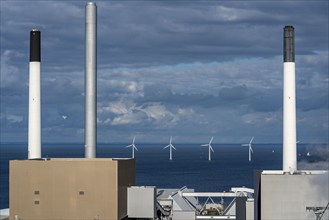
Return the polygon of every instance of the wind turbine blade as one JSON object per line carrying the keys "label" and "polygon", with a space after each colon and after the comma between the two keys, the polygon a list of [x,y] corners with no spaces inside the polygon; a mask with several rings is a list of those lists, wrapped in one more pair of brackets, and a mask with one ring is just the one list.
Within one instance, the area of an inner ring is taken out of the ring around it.
{"label": "wind turbine blade", "polygon": [[214,151],[211,145],[209,145],[210,148],[213,153]]}
{"label": "wind turbine blade", "polygon": [[213,137],[212,137],[209,143],[210,145],[212,143],[213,139]]}
{"label": "wind turbine blade", "polygon": [[136,151],[138,151],[137,147],[135,145],[133,146]]}
{"label": "wind turbine blade", "polygon": [[252,137],[249,143],[250,144],[251,144],[254,138],[255,137]]}
{"label": "wind turbine blade", "polygon": [[204,145],[199,145],[202,146],[208,146],[210,144],[202,144]]}
{"label": "wind turbine blade", "polygon": [[250,148],[249,148],[252,153],[254,153],[252,147],[250,145]]}
{"label": "wind turbine blade", "polygon": [[164,149],[165,149],[169,147],[171,145],[168,145],[163,148]]}
{"label": "wind turbine blade", "polygon": [[132,144],[129,145],[124,148],[128,148],[132,146]]}
{"label": "wind turbine blade", "polygon": [[243,144],[240,146],[249,146],[249,144]]}
{"label": "wind turbine blade", "polygon": [[172,144],[171,146],[172,148],[176,150],[176,149]]}
{"label": "wind turbine blade", "polygon": [[172,136],[170,136],[170,145],[172,142]]}
{"label": "wind turbine blade", "polygon": [[135,135],[133,139],[133,145],[135,141],[135,137],[136,137]]}

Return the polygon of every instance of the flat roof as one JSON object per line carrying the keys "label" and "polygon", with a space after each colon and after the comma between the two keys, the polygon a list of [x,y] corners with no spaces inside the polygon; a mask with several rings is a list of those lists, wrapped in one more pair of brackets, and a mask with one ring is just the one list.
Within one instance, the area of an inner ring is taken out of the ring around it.
{"label": "flat roof", "polygon": [[33,159],[13,160],[11,161],[113,161],[130,160],[135,160],[132,158],[42,158],[38,159]]}
{"label": "flat roof", "polygon": [[324,174],[328,173],[328,170],[298,170],[292,173],[281,170],[263,170],[261,174],[264,175],[315,175]]}

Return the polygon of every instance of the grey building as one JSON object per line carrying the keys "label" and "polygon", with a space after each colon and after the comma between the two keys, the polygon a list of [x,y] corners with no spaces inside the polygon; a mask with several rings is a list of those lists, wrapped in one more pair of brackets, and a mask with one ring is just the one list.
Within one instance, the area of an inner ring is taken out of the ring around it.
{"label": "grey building", "polygon": [[328,219],[329,217],[328,213],[329,191],[328,193],[329,184],[328,171],[298,171],[294,173],[290,173],[282,171],[260,171],[255,174],[255,219],[258,220],[304,220],[321,219]]}

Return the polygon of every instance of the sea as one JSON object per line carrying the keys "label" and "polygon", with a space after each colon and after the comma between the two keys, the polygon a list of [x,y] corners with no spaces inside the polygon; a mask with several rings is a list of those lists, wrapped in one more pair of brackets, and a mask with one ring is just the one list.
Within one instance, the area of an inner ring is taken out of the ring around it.
{"label": "sea", "polygon": [[[139,151],[135,151],[136,167],[136,185],[141,186],[155,186],[158,188],[181,188],[185,186],[199,192],[218,192],[229,191],[231,187],[243,187],[253,188],[253,176],[255,171],[260,170],[282,170],[282,144],[253,144],[253,153],[251,162],[248,158],[248,148],[239,144],[212,144],[214,151],[211,162],[208,159],[208,148],[200,146],[200,144],[173,144],[177,150],[173,150],[173,160],[169,161],[169,149],[162,149],[168,143],[158,144],[142,144],[135,144]],[[27,143],[1,143],[0,172],[0,209],[9,208],[9,160],[21,160],[27,158]],[[84,144],[70,143],[42,144],[42,157],[47,158],[80,158],[84,157]],[[97,157],[104,158],[127,158],[131,157],[131,148],[124,148],[131,143],[119,143],[115,144],[97,144]],[[306,144],[298,144],[298,160],[301,161],[310,156],[309,150],[313,148]]]}

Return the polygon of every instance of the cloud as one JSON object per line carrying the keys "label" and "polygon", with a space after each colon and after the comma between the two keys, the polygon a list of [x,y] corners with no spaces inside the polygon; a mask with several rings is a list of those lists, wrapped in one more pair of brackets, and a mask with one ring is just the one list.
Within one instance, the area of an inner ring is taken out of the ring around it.
{"label": "cloud", "polygon": [[[100,120],[100,122],[109,123],[109,122],[113,125],[119,125],[138,124],[136,123],[145,124],[151,124],[155,127],[163,127],[174,126],[176,121],[180,119],[176,115],[167,110],[164,106],[159,103],[151,103],[139,106],[128,102],[119,101],[121,102],[112,103],[108,106],[102,107],[100,112],[104,113],[102,114],[103,120]],[[105,113],[111,113],[109,114],[103,114]],[[113,120],[111,117],[112,114]]]}
{"label": "cloud", "polygon": [[257,113],[253,112],[255,113],[248,113],[242,116],[242,122],[246,124],[265,124],[263,125],[269,124],[280,123],[281,116],[280,118],[277,113]]}
{"label": "cloud", "polygon": [[113,125],[124,125],[135,124],[139,123],[144,119],[146,119],[145,115],[140,112],[132,113],[134,112],[128,112],[130,113],[120,115],[114,118],[111,123]]}
{"label": "cloud", "polygon": [[319,109],[328,109],[328,94],[324,93],[324,91],[320,91],[318,92],[314,91],[310,91],[313,96],[314,97],[307,96],[309,97],[301,98],[299,99],[300,109],[304,111],[307,111]]}
{"label": "cloud", "polygon": [[1,81],[0,88],[3,89],[19,89],[26,88],[28,78],[26,74],[22,74],[25,72],[20,70],[18,66],[14,64],[16,59],[20,59],[23,55],[20,53],[15,51],[9,50],[3,50],[1,54],[1,60],[0,75]]}
{"label": "cloud", "polygon": [[106,112],[113,113],[118,115],[119,114],[126,114],[131,111],[132,108],[134,108],[134,105],[130,103],[125,103],[121,101],[119,102],[113,102],[108,104],[110,105],[102,107],[97,111],[101,112]]}
{"label": "cloud", "polygon": [[[98,4],[98,123],[99,141],[107,139],[107,132],[111,130],[111,141],[120,140],[136,132],[147,141],[162,140],[161,136],[176,132],[181,136],[181,140],[196,141],[212,134],[220,134],[223,141],[237,141],[249,137],[251,130],[260,142],[275,142],[282,139],[282,27],[292,23],[296,29],[296,51],[298,134],[307,140],[325,142],[328,138],[328,43],[327,11],[328,3],[324,1],[308,2],[303,1],[267,2],[252,1],[242,4],[238,1],[180,2],[123,1],[106,2],[101,0]],[[27,125],[28,65],[29,31],[33,28],[39,28],[42,33],[42,118],[44,141],[61,139],[82,142],[84,122],[84,1],[35,1],[31,4],[23,1],[6,1],[1,3],[1,95],[1,135],[6,134],[7,140],[15,140],[14,136],[19,133],[22,141],[26,139],[24,135]]]}
{"label": "cloud", "polygon": [[241,100],[245,98],[247,94],[247,87],[244,85],[241,85],[237,86],[229,88],[222,88],[219,92],[219,97],[224,100],[234,101],[239,100]]}

